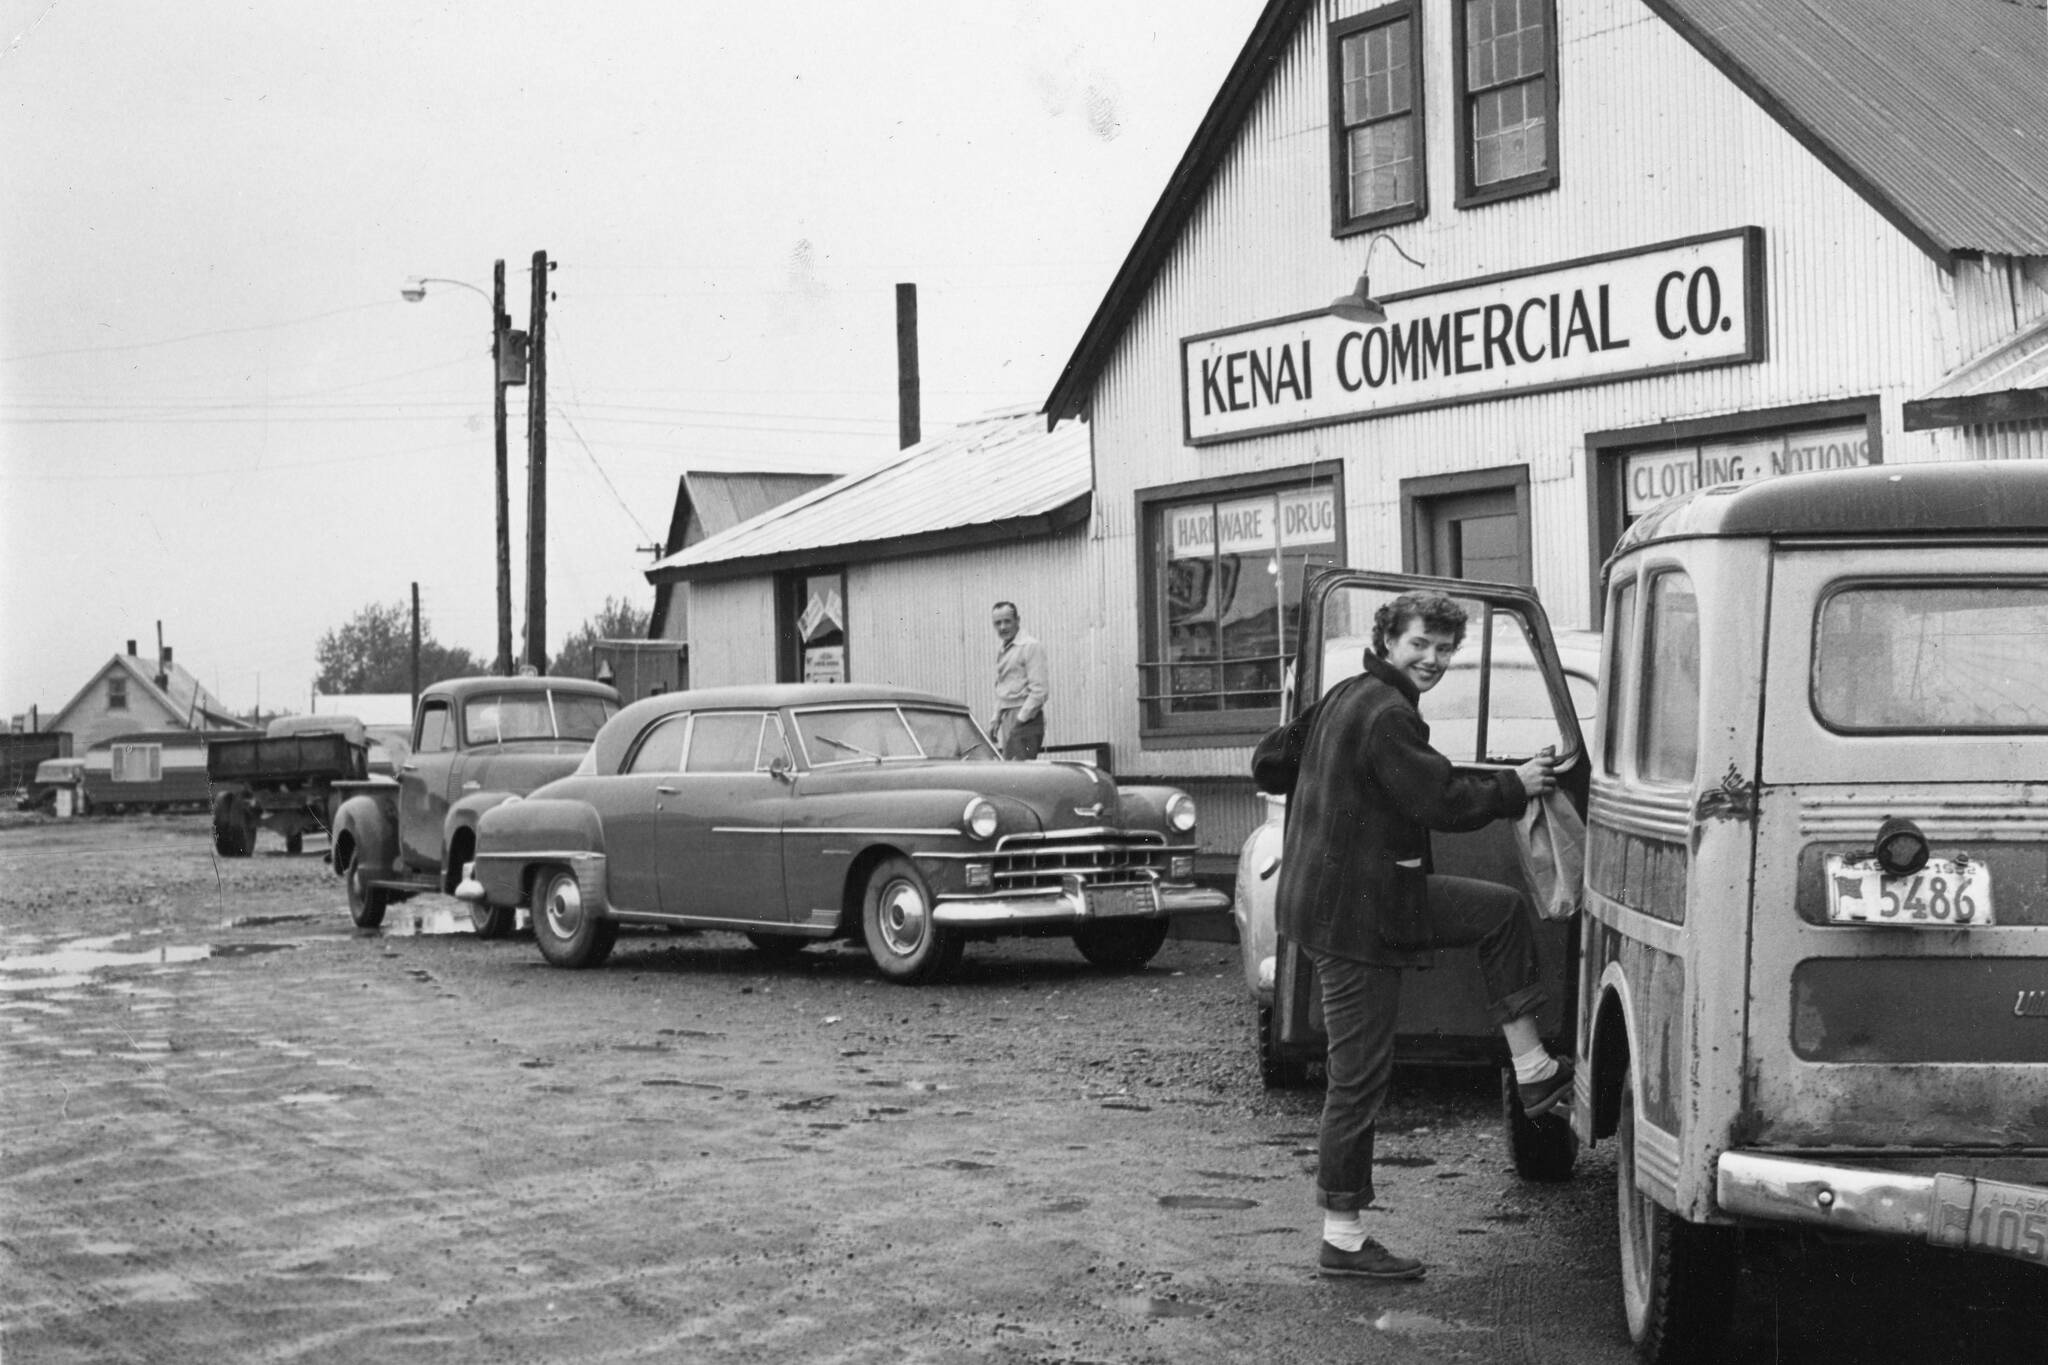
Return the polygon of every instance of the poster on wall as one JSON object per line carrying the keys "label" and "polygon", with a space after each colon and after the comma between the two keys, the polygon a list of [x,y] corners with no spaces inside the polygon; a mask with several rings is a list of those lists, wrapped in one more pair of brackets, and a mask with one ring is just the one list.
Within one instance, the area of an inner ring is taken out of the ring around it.
{"label": "poster on wall", "polygon": [[846,682],[845,667],[845,651],[843,646],[807,647],[804,652],[804,682],[809,683],[842,683]]}

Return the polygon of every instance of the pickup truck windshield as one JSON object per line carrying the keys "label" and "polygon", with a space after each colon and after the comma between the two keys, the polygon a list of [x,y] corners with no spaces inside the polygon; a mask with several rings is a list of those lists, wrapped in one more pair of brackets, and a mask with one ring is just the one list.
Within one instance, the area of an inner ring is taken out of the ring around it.
{"label": "pickup truck windshield", "polygon": [[590,740],[618,708],[606,699],[591,696],[531,692],[522,693],[479,694],[464,703],[464,730],[471,745],[542,739]]}
{"label": "pickup truck windshield", "polygon": [[1819,607],[1812,688],[1815,711],[1829,726],[1842,731],[2048,731],[2048,585],[1979,583],[1933,584],[1860,585],[1833,593]]}

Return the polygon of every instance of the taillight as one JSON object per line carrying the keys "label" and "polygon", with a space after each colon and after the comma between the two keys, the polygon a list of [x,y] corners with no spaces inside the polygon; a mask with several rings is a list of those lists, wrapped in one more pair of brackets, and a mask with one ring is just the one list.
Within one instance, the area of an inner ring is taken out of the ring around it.
{"label": "taillight", "polygon": [[1905,876],[1919,871],[1928,863],[1930,852],[1926,837],[1914,821],[1901,817],[1887,817],[1881,825],[1873,847],[1873,856],[1884,871],[1891,876]]}

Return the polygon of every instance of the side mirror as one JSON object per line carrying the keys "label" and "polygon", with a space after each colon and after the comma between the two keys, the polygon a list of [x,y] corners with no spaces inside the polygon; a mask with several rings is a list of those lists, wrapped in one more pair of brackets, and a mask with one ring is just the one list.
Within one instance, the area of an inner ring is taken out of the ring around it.
{"label": "side mirror", "polygon": [[778,755],[772,759],[768,767],[769,774],[776,779],[784,781],[794,781],[794,771],[792,763],[786,755]]}

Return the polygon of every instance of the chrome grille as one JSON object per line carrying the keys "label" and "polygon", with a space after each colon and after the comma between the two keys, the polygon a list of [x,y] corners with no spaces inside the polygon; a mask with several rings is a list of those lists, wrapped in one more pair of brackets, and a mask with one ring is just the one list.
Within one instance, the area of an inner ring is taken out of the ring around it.
{"label": "chrome grille", "polygon": [[1061,891],[1077,878],[1082,886],[1125,884],[1163,879],[1168,871],[1169,848],[1161,836],[1154,834],[1124,834],[1097,830],[1057,836],[1015,836],[1001,841],[993,859],[992,876],[995,889],[1002,892]]}

